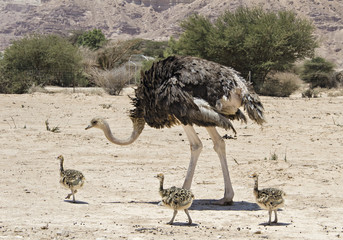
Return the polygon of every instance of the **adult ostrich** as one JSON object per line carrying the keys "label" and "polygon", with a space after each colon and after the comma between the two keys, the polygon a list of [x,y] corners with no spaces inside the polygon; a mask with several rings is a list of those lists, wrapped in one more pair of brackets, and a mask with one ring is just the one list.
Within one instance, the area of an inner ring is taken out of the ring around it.
{"label": "adult ostrich", "polygon": [[135,91],[135,96],[132,101],[134,107],[130,112],[130,117],[133,123],[133,130],[130,137],[125,140],[116,138],[112,133],[106,121],[100,118],[94,118],[86,129],[96,127],[102,130],[108,140],[115,144],[124,145],[130,144],[138,138],[146,123],[151,127],[157,128],[170,127],[181,124],[190,143],[191,157],[186,177],[182,188],[190,189],[197,161],[203,146],[193,127],[195,125],[205,127],[214,144],[214,149],[219,157],[224,178],[225,190],[224,197],[214,203],[222,205],[232,204],[234,193],[231,182],[226,157],[225,142],[214,127],[221,127],[225,129],[231,129],[236,132],[230,120],[241,120],[246,122],[246,117],[239,108],[243,106],[250,118],[259,124],[264,123],[263,106],[256,94],[249,91],[246,81],[233,69],[213,62],[194,57],[172,56],[153,64],[149,71],[142,72],[140,84]]}

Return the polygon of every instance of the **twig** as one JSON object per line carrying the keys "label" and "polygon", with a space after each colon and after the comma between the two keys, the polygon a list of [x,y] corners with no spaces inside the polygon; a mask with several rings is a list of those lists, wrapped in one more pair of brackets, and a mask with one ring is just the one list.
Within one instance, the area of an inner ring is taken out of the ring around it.
{"label": "twig", "polygon": [[287,162],[287,148],[286,146],[285,153],[284,161]]}
{"label": "twig", "polygon": [[335,121],[332,115],[332,119],[335,126],[336,125]]}
{"label": "twig", "polygon": [[236,164],[239,165],[240,165],[236,159],[232,157]]}
{"label": "twig", "polygon": [[11,116],[12,122],[13,120],[14,128],[17,128],[17,126],[16,126],[14,118]]}
{"label": "twig", "polygon": [[341,127],[343,127],[343,125],[336,123],[333,117],[332,118],[334,125]]}
{"label": "twig", "polygon": [[46,129],[47,131],[51,131],[50,130],[48,119],[45,121]]}
{"label": "twig", "polygon": [[45,122],[46,128],[46,130],[51,132],[58,133],[60,132],[60,130],[58,126],[54,127],[51,129],[49,125],[48,118]]}

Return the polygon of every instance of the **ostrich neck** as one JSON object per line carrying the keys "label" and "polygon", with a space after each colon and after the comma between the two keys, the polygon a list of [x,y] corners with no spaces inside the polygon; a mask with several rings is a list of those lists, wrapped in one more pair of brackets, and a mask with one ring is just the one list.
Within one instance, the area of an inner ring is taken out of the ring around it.
{"label": "ostrich neck", "polygon": [[64,172],[63,161],[64,160],[60,160],[60,173],[63,173]]}
{"label": "ostrich neck", "polygon": [[164,179],[160,179],[160,183],[159,190],[161,192],[163,192],[163,185]]}
{"label": "ostrich neck", "polygon": [[254,190],[258,190],[258,179],[255,179]]}
{"label": "ostrich neck", "polygon": [[145,123],[144,119],[131,119],[133,123],[133,130],[130,136],[126,139],[119,139],[113,135],[111,130],[108,124],[106,123],[105,122],[104,127],[102,130],[103,130],[106,137],[109,141],[115,144],[122,145],[128,145],[134,142],[139,136],[144,128]]}
{"label": "ostrich neck", "polygon": [[164,188],[163,190],[163,185],[164,179],[160,179],[159,193],[162,198],[164,197],[163,194]]}
{"label": "ostrich neck", "polygon": [[255,179],[254,189],[253,190],[255,197],[257,197],[258,193],[258,179]]}

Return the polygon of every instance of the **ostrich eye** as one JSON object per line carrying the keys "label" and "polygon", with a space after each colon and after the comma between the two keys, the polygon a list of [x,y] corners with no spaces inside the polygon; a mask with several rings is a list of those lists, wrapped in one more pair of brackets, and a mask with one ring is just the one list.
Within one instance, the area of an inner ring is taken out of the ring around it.
{"label": "ostrich eye", "polygon": [[97,124],[97,121],[93,121],[92,123],[93,125]]}

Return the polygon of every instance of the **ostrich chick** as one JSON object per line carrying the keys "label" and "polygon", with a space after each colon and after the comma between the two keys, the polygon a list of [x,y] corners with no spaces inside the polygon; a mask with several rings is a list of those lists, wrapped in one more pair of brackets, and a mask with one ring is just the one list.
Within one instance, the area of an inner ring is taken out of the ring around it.
{"label": "ostrich chick", "polygon": [[70,169],[64,170],[63,163],[65,158],[61,155],[57,157],[60,161],[60,184],[64,187],[71,190],[71,193],[67,195],[66,199],[69,199],[72,194],[73,198],[73,202],[75,203],[75,194],[77,193],[77,189],[78,189],[82,188],[85,182],[85,178],[81,172],[76,170]]}
{"label": "ostrich chick", "polygon": [[162,203],[168,207],[172,208],[174,211],[172,219],[166,224],[168,224],[172,225],[176,216],[178,212],[178,210],[184,210],[188,218],[188,225],[192,224],[192,220],[189,214],[188,209],[192,204],[194,197],[193,193],[189,190],[182,188],[178,188],[174,186],[170,188],[166,189],[163,189],[164,175],[161,173],[156,176],[160,182],[159,193],[162,198]]}
{"label": "ostrich chick", "polygon": [[283,198],[286,194],[281,190],[274,188],[266,188],[259,190],[258,187],[258,174],[254,173],[250,177],[254,179],[255,183],[253,191],[257,204],[263,209],[264,209],[268,210],[269,214],[269,220],[268,224],[271,225],[271,219],[272,211],[274,211],[275,215],[275,219],[272,223],[277,223],[278,219],[277,218],[277,210],[283,206],[284,204],[284,200]]}

